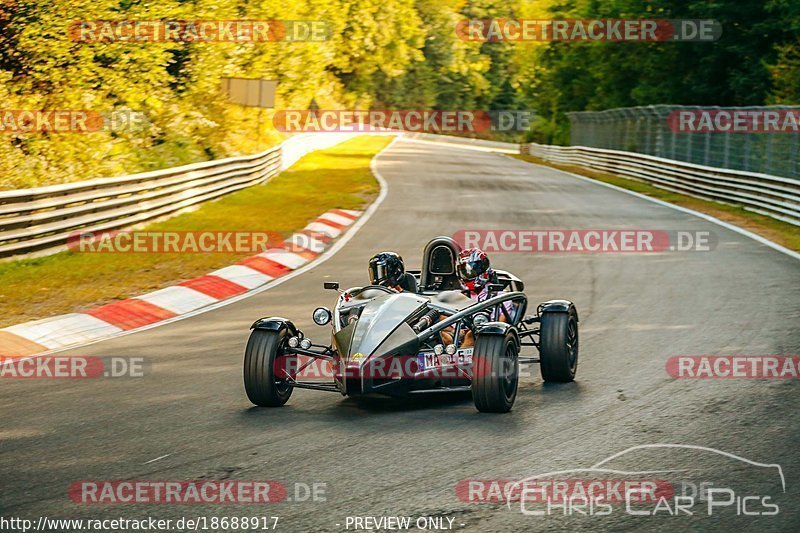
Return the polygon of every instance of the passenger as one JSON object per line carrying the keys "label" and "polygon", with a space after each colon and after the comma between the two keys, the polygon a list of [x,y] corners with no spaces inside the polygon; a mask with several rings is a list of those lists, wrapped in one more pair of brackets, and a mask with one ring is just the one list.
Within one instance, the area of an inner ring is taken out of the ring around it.
{"label": "passenger", "polygon": [[405,272],[404,264],[401,256],[394,252],[385,251],[377,254],[370,259],[369,264],[369,269],[370,283],[373,285],[378,285],[390,288],[398,292],[416,292],[416,280],[413,275]]}

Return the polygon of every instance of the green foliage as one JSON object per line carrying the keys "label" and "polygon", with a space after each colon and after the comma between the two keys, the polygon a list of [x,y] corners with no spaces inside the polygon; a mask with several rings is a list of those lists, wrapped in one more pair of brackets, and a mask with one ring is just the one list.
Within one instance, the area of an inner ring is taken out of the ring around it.
{"label": "green foliage", "polygon": [[[221,78],[231,76],[278,79],[277,108],[306,109],[313,97],[323,107],[368,106],[375,91],[375,77],[390,79],[405,75],[410,65],[424,60],[421,49],[425,40],[411,0],[272,0],[223,3],[212,0],[161,0],[157,3],[134,0],[5,0],[0,6],[0,110],[72,110],[117,111],[125,109],[144,112],[150,125],[143,131],[78,133],[0,132],[0,188],[18,188],[151,170],[214,158],[251,153],[280,141],[283,137],[271,127],[271,111],[264,111],[260,139],[257,131],[259,110],[229,104],[221,92]],[[82,43],[71,41],[68,30],[71,21],[98,20],[235,20],[325,20],[332,24],[333,37],[327,42],[216,43],[145,42]]]}
{"label": "green foliage", "polygon": [[770,73],[773,84],[773,88],[770,95],[769,103],[779,105],[797,105],[800,92],[800,40],[783,45],[778,48],[778,55],[773,64],[769,65]]}
{"label": "green foliage", "polygon": [[[796,104],[800,101],[800,3],[795,0],[480,0],[240,0],[232,3],[215,0],[4,0],[0,5],[0,110],[46,109],[129,110],[145,112],[150,125],[143,131],[99,132],[86,134],[0,133],[0,188],[16,188],[152,170],[212,158],[251,153],[281,141],[282,136],[271,127],[271,111],[263,112],[259,136],[259,110],[229,104],[221,93],[221,78],[231,76],[279,79],[277,109],[307,109],[312,98],[323,108],[532,109],[540,115],[526,138],[563,144],[570,137],[565,112],[651,104],[756,105],[767,103]],[[455,30],[457,22],[472,18],[713,18],[723,23],[723,37],[716,43],[655,43],[577,42],[547,43],[471,42],[460,39]],[[98,19],[156,20],[237,19],[327,20],[332,36],[327,42],[237,43],[80,43],[69,40],[69,22]]]}
{"label": "green foliage", "polygon": [[762,105],[771,102],[800,104],[798,45],[800,41],[800,4],[792,0],[718,0],[714,1],[684,0],[613,0],[601,1],[577,0],[560,4],[552,10],[555,18],[629,18],[714,19],[722,23],[723,33],[718,41],[711,43],[674,43],[664,42],[642,43],[603,42],[599,43],[551,43],[541,55],[541,74],[531,92],[539,97],[538,110],[559,125],[556,139],[565,143],[568,138],[568,124],[564,113],[569,111],[598,110],[620,107],[659,104],[722,106]]}

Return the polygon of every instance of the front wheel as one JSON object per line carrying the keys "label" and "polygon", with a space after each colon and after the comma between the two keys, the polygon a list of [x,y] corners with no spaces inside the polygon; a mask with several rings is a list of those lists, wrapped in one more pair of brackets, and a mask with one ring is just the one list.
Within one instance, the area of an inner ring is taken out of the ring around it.
{"label": "front wheel", "polygon": [[510,411],[516,398],[519,377],[518,366],[518,345],[512,333],[508,332],[504,335],[478,335],[473,350],[473,369],[472,392],[475,405],[480,412],[503,413]]}
{"label": "front wheel", "polygon": [[245,389],[248,399],[257,406],[270,407],[278,407],[284,405],[291,396],[293,388],[284,378],[276,377],[275,372],[276,367],[286,365],[276,365],[276,361],[281,355],[281,348],[285,334],[285,330],[277,331],[256,329],[252,331],[246,347],[244,361],[244,381]]}
{"label": "front wheel", "polygon": [[540,368],[542,377],[545,382],[558,382],[562,383],[574,381],[577,369],[579,345],[578,340],[578,322],[576,310],[572,306],[568,312],[546,312],[542,314],[540,334]]}

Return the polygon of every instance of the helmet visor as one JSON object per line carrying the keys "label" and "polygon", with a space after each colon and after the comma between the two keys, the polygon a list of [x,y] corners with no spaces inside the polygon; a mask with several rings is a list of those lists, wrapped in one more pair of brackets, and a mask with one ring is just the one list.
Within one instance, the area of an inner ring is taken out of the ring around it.
{"label": "helmet visor", "polygon": [[387,268],[385,262],[374,262],[369,264],[369,269],[370,281],[372,285],[378,285],[382,283],[386,280],[387,276]]}
{"label": "helmet visor", "polygon": [[483,273],[482,264],[480,261],[469,261],[467,262],[459,263],[457,268],[459,277],[463,280],[470,280],[474,279]]}

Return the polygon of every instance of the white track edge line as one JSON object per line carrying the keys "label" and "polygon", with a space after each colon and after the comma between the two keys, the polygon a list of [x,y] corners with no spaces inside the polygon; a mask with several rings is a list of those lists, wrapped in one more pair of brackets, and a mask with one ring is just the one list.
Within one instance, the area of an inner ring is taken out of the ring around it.
{"label": "white track edge line", "polygon": [[393,146],[401,136],[397,136],[374,156],[370,162],[370,169],[380,186],[380,192],[376,199],[351,226],[349,226],[329,249],[310,262],[295,270],[271,281],[262,286],[241,294],[184,314],[138,328],[121,332],[84,343],[80,343],[27,356],[10,359],[6,362],[17,362],[96,344],[105,341],[152,329],[211,311],[232,304],[270,289],[306,272],[325,262],[335,255],[345,244],[351,240],[360,229],[371,217],[384,200],[388,193],[388,184],[384,178],[377,169],[377,161],[382,154]]}
{"label": "white track edge line", "polygon": [[602,181],[548,166],[521,160],[514,158],[510,158],[522,164],[531,165],[567,175],[582,180],[612,189],[618,191],[667,207],[689,214],[693,215],[747,237],[795,259],[800,260],[800,254],[762,236],[745,229],[712,216],[689,208],[684,207],[661,200]]}

